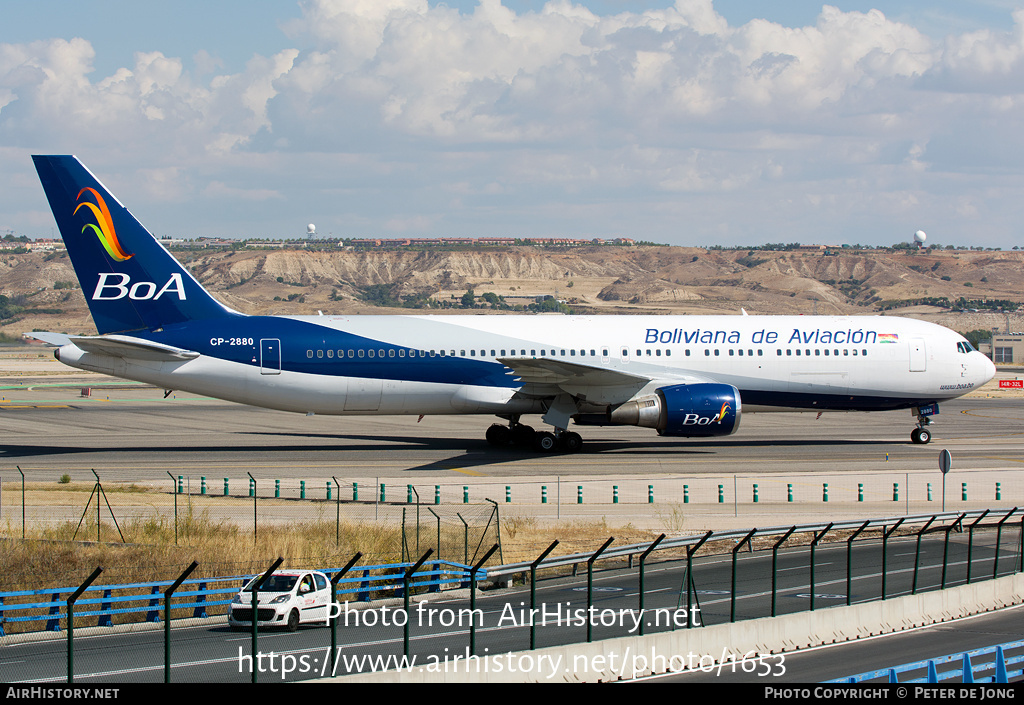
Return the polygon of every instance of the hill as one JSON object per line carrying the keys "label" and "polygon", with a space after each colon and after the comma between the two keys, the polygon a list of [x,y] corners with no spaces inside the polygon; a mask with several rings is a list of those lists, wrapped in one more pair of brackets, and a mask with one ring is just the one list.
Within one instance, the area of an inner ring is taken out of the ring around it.
{"label": "hill", "polygon": [[[308,251],[293,249],[175,252],[177,256],[214,295],[236,310],[256,314],[351,314],[410,313],[416,308],[471,313],[494,310],[480,298],[484,294],[500,308],[522,307],[545,295],[564,301],[577,313],[738,314],[741,307],[751,314],[868,314],[882,312],[928,319],[963,331],[990,327],[1024,329],[1015,311],[1024,298],[1024,252],[934,251],[840,251],[833,254],[799,251],[734,250],[646,246],[549,249],[530,247],[458,249]],[[33,329],[94,334],[83,294],[65,253],[0,254],[0,294],[8,298],[6,308],[0,307],[0,333],[14,339]],[[466,291],[471,289],[484,309],[461,308]]]}

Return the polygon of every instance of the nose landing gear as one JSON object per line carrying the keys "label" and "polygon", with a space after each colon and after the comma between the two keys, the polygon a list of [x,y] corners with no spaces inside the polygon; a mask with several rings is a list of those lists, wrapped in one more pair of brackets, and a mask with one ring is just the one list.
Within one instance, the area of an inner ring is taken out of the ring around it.
{"label": "nose landing gear", "polygon": [[932,434],[928,428],[931,423],[931,416],[922,414],[918,411],[917,415],[918,423],[917,427],[911,432],[911,439],[914,444],[926,444],[930,442]]}

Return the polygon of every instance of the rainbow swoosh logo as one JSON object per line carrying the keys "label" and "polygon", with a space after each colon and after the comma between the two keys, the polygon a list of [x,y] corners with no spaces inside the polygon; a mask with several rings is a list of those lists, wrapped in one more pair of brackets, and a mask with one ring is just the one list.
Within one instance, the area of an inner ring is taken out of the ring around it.
{"label": "rainbow swoosh logo", "polygon": [[728,412],[731,408],[728,403],[723,403],[723,404],[719,413],[712,421],[714,423],[720,423],[725,417]]}
{"label": "rainbow swoosh logo", "polygon": [[[77,214],[80,209],[86,208],[92,212],[97,222],[96,224],[88,223],[84,225],[81,232],[85,233],[87,229],[92,230],[98,238],[108,255],[114,260],[120,262],[130,259],[133,255],[126,252],[121,245],[117,237],[109,210],[102,196],[94,189],[87,187],[80,190],[76,198],[79,203],[72,215]],[[91,194],[97,203],[82,200],[82,196],[87,193]]]}

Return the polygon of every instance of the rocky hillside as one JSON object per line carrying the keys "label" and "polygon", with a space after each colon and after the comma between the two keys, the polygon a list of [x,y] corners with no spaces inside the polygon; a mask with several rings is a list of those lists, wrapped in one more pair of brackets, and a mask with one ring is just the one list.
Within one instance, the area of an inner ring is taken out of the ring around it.
{"label": "rocky hillside", "polygon": [[[200,281],[231,307],[249,313],[400,313],[410,309],[377,307],[370,301],[426,301],[457,306],[468,288],[478,296],[491,291],[511,304],[525,304],[537,296],[550,295],[568,302],[575,312],[590,313],[738,313],[741,307],[751,314],[865,314],[881,311],[928,318],[961,330],[1010,326],[1016,330],[1024,328],[1017,316],[985,311],[988,300],[1024,301],[1024,252],[840,252],[834,255],[817,252],[724,250],[672,247],[602,247],[556,250],[523,247],[498,250],[343,251],[259,250],[181,252],[176,254]],[[33,329],[94,333],[77,280],[65,254],[0,254],[0,292],[19,308],[16,314],[0,320],[0,332],[12,338]],[[955,314],[950,308],[980,309]]]}

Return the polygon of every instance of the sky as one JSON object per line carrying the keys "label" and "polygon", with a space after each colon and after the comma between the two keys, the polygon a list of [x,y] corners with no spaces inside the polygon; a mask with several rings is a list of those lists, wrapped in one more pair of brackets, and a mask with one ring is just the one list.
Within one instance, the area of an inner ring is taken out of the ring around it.
{"label": "sky", "polygon": [[303,237],[309,222],[324,237],[622,237],[679,245],[755,245],[773,242],[886,245],[910,240],[923,229],[930,243],[1009,248],[1024,242],[1024,3],[1001,0],[897,0],[769,3],[758,0],[230,0],[151,3],[123,0],[0,0],[0,234],[55,237],[54,223],[29,155],[75,153],[150,230],[161,237]]}

